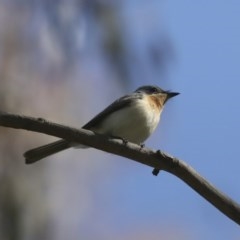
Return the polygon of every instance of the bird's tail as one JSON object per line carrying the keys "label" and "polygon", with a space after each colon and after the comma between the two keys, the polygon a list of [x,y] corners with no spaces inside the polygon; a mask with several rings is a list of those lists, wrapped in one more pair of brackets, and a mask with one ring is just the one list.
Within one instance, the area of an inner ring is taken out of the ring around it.
{"label": "bird's tail", "polygon": [[46,157],[61,151],[71,147],[71,143],[65,140],[59,140],[48,144],[44,145],[30,150],[24,153],[26,164],[31,164],[36,162]]}

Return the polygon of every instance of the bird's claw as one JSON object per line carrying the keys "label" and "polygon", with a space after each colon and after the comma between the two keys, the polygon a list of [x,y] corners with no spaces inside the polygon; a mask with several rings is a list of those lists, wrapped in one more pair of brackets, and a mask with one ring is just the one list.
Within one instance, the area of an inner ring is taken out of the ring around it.
{"label": "bird's claw", "polygon": [[122,140],[123,144],[126,145],[127,145],[128,141],[127,139],[121,137],[115,136],[112,137],[116,139]]}
{"label": "bird's claw", "polygon": [[124,138],[121,138],[121,140],[122,140],[124,145],[127,145],[128,142],[129,141]]}
{"label": "bird's claw", "polygon": [[144,143],[140,143],[140,145],[141,149],[145,147],[145,144]]}

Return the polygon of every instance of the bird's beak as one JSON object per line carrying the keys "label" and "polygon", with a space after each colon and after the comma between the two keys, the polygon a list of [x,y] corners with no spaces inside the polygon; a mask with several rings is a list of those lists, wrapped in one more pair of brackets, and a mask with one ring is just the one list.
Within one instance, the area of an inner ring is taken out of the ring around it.
{"label": "bird's beak", "polygon": [[164,102],[165,103],[171,98],[176,96],[180,94],[181,93],[176,92],[172,92],[168,91],[167,93],[166,91],[166,95],[167,95]]}
{"label": "bird's beak", "polygon": [[167,92],[167,100],[180,94],[181,93],[175,92]]}

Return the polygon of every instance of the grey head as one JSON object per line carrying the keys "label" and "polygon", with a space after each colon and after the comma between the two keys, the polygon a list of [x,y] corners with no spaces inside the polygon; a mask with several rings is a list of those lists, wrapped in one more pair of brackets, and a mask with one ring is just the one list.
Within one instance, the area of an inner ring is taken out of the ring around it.
{"label": "grey head", "polygon": [[159,95],[163,94],[164,95],[168,95],[166,96],[166,100],[165,102],[169,99],[180,94],[181,93],[175,92],[174,92],[167,90],[167,91],[160,88],[160,87],[152,85],[145,85],[147,86],[142,86],[135,90],[136,93],[144,93],[150,95]]}

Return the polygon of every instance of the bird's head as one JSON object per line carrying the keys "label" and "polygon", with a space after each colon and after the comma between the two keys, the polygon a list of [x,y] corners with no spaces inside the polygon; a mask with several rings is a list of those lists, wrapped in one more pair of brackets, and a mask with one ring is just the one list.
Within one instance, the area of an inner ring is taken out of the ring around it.
{"label": "bird's head", "polygon": [[135,92],[145,94],[152,98],[157,100],[160,101],[160,102],[162,106],[171,98],[176,96],[180,94],[181,93],[169,91],[166,91],[157,86],[148,85],[146,86],[142,86],[138,88]]}

